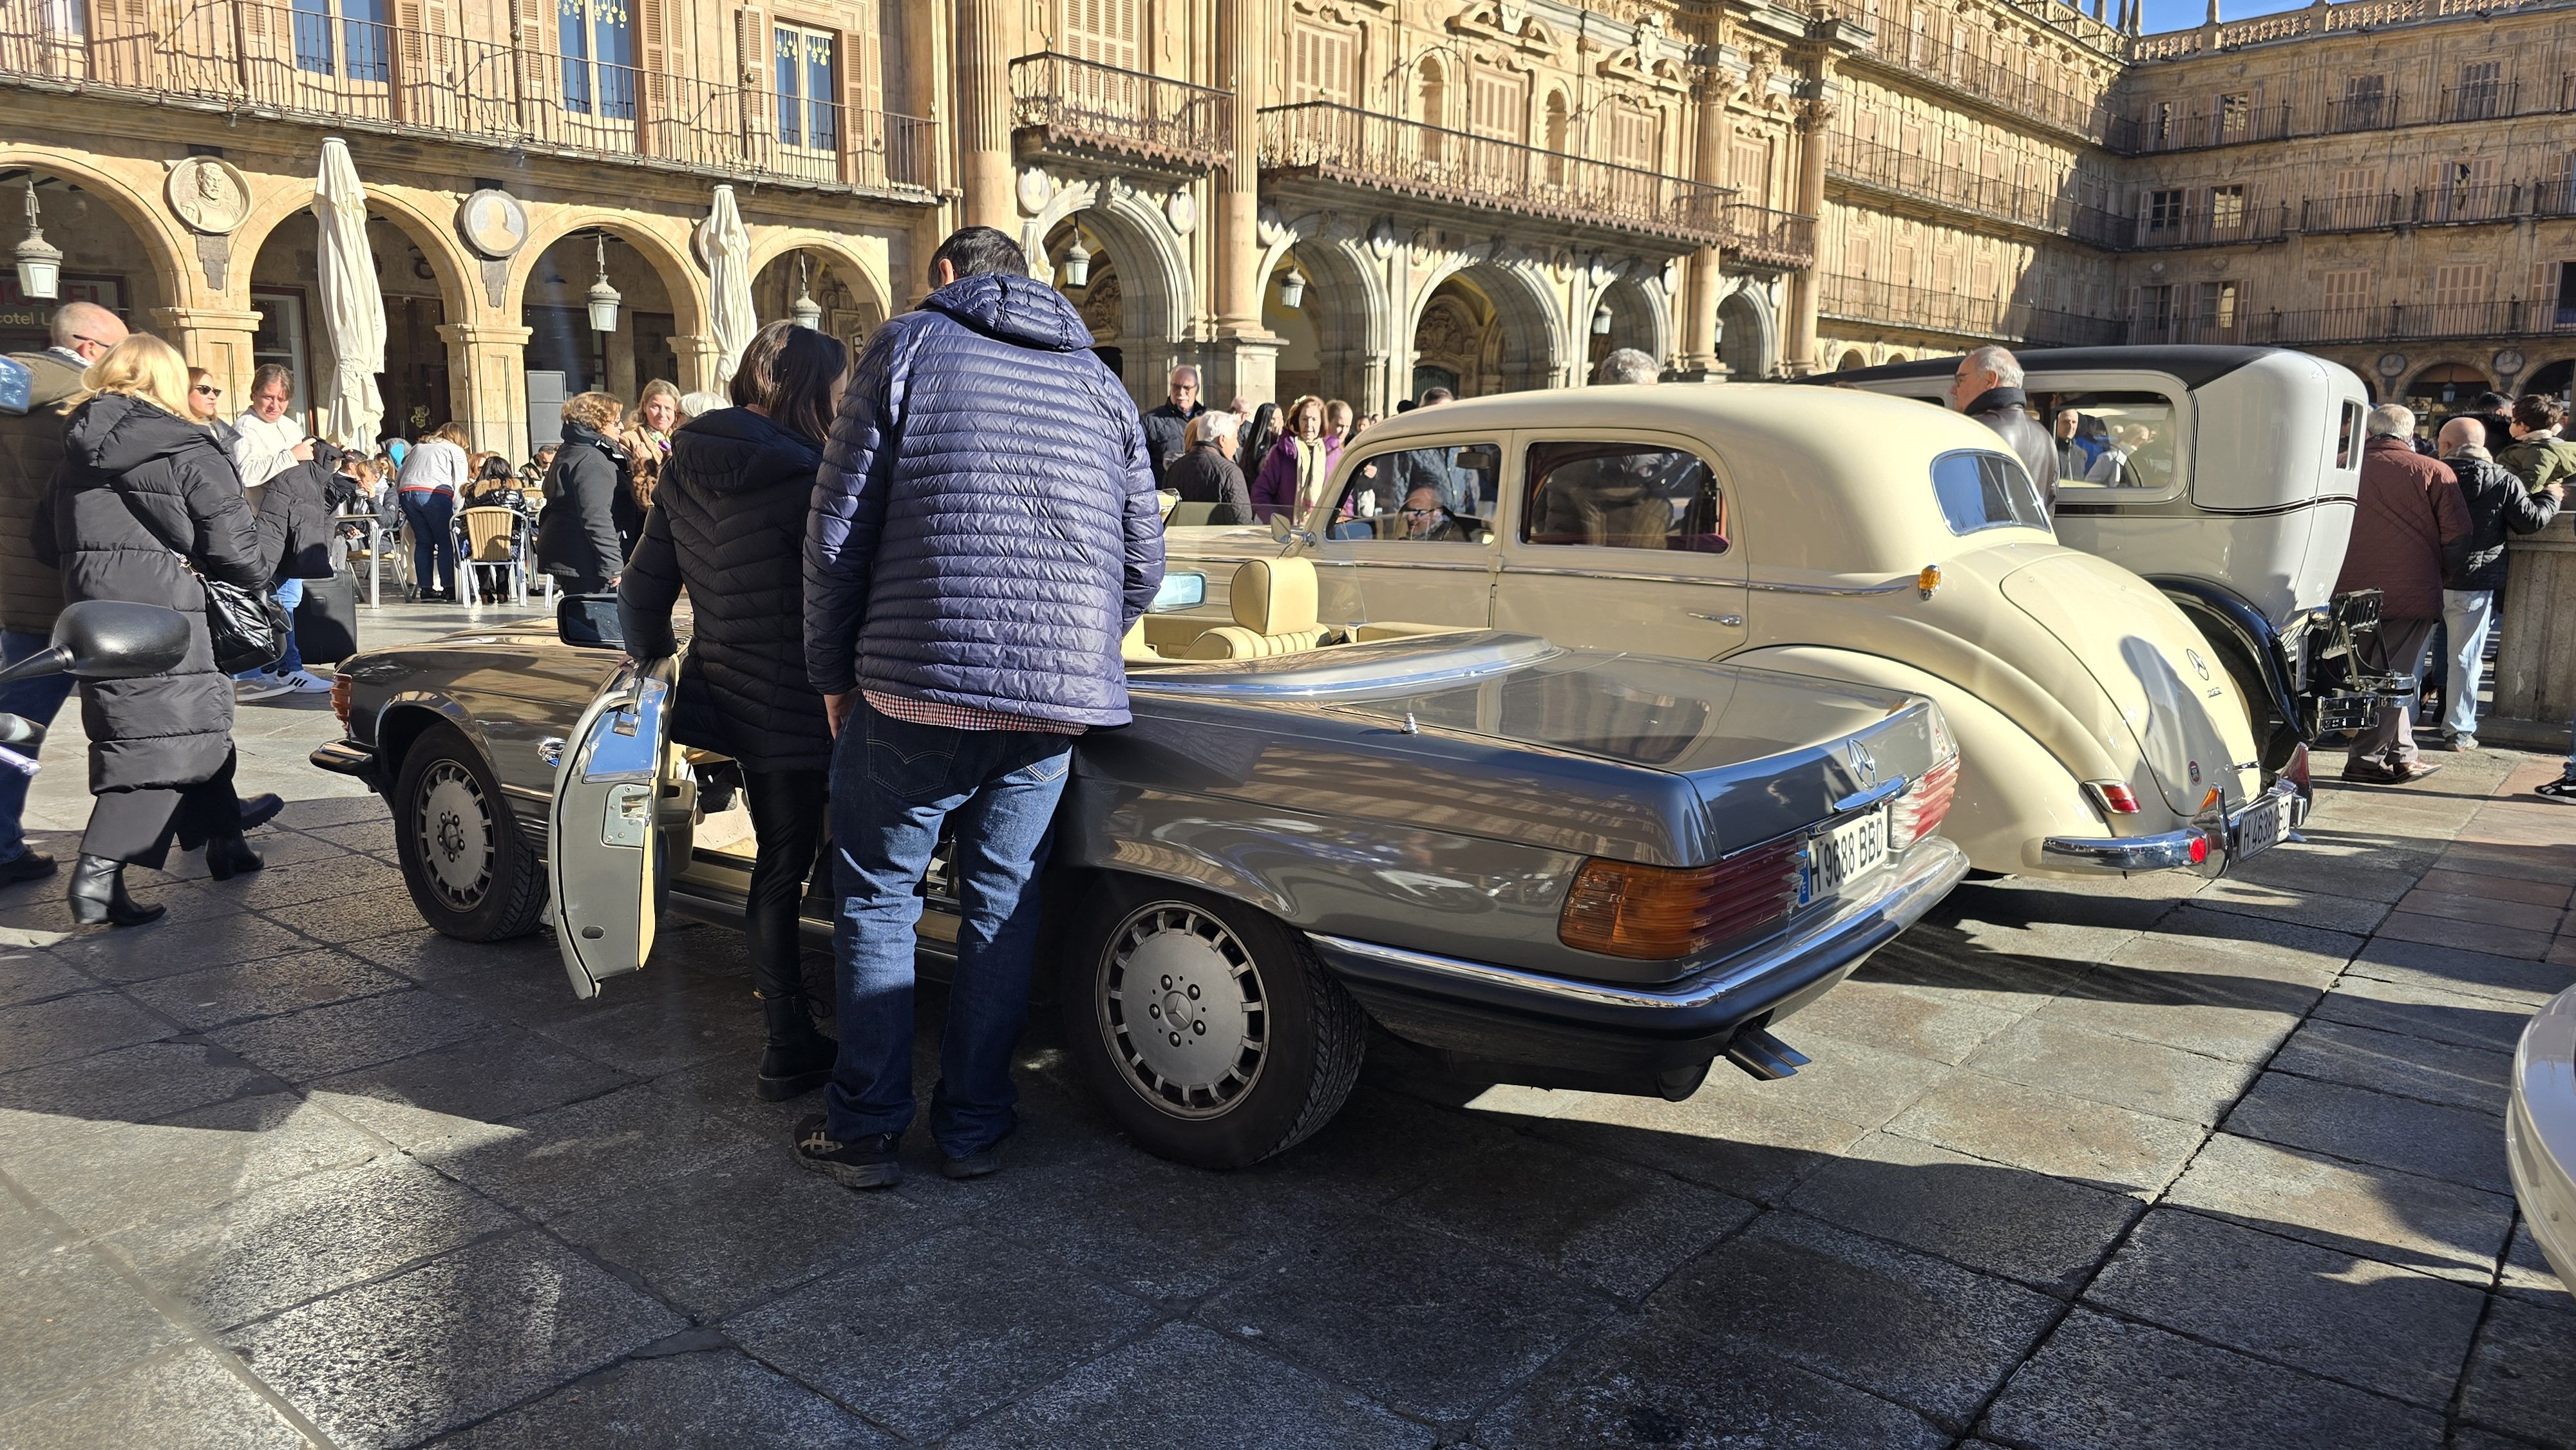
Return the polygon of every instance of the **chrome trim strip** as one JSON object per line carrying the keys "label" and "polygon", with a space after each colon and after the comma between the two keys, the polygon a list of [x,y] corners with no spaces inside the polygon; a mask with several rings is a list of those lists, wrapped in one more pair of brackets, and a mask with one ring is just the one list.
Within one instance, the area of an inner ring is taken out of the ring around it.
{"label": "chrome trim strip", "polygon": [[[1502,566],[1504,573],[1535,577],[1575,578],[1660,584],[1693,584],[1717,588],[1748,588],[1742,579],[1706,578],[1684,573],[1654,573],[1615,571],[1540,565],[1523,565],[1507,559]],[[1720,557],[1716,556],[1684,555],[1684,557]]]}
{"label": "chrome trim strip", "polygon": [[1412,978],[1498,988],[1529,1000],[1530,1004],[1657,1013],[1697,1011],[1769,975],[1802,962],[1847,935],[1865,933],[1886,923],[1901,931],[1921,918],[1965,876],[1968,860],[1956,844],[1936,836],[1911,848],[1873,893],[1841,899],[1832,909],[1766,942],[1673,983],[1660,986],[1627,985],[1568,978],[1320,934],[1312,937],[1321,948],[1399,970]]}
{"label": "chrome trim strip", "polygon": [[[1912,781],[1908,777],[1899,776],[1840,799],[1833,803],[1832,810],[1835,817],[1857,812],[1904,794],[1911,787]],[[1828,830],[1839,821],[1834,819],[1823,824]]]}
{"label": "chrome trim strip", "polygon": [[[1221,678],[1204,680],[1179,677],[1164,669],[1130,676],[1130,694],[1269,699],[1329,698],[1407,692],[1425,684],[1461,682],[1526,668],[1566,652],[1535,637],[1496,632],[1482,646],[1453,642],[1454,652],[1429,657],[1421,668],[1403,672],[1275,684],[1256,676],[1215,671]],[[1343,649],[1369,646],[1352,646],[1294,656],[1336,672],[1349,668]],[[1480,657],[1461,663],[1457,653],[1471,650]],[[1253,662],[1204,662],[1237,665]],[[1174,661],[1175,666],[1201,663]]]}
{"label": "chrome trim strip", "polygon": [[1895,593],[1918,588],[1919,574],[1883,584],[1867,586],[1824,586],[1754,580],[1746,582],[1742,587],[1753,591],[1825,596],[1871,596]]}

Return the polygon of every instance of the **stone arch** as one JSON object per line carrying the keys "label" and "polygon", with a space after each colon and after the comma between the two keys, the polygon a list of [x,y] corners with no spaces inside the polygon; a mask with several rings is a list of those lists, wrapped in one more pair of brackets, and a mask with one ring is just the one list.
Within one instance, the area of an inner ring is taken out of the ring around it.
{"label": "stone arch", "polygon": [[2473,395],[2492,388],[2491,376],[2478,363],[2466,357],[2437,357],[2419,364],[2400,396],[2400,401],[2429,400],[2446,411],[2465,411]]}
{"label": "stone arch", "polygon": [[1454,257],[1423,279],[1406,313],[1404,331],[1408,348],[1435,293],[1453,279],[1470,285],[1493,306],[1501,336],[1489,389],[1470,382],[1473,391],[1516,391],[1568,385],[1569,358],[1577,355],[1569,340],[1560,300],[1534,262],[1473,261]]}
{"label": "stone arch", "polygon": [[546,209],[532,219],[529,241],[511,258],[506,309],[514,314],[521,304],[537,263],[546,250],[577,232],[603,230],[629,246],[660,278],[674,311],[674,324],[680,335],[705,335],[710,325],[707,274],[695,256],[692,238],[701,218],[657,218],[666,224],[677,220],[685,225],[681,240],[675,241],[663,228],[644,224],[645,214],[594,207]]}
{"label": "stone arch", "polygon": [[1758,289],[1741,287],[1720,302],[1717,314],[1720,327],[1719,356],[1730,377],[1739,380],[1759,380],[1773,375],[1778,354],[1776,323],[1767,299]]}
{"label": "stone arch", "polygon": [[2564,403],[2576,389],[2576,358],[2561,358],[2538,366],[2528,373],[2523,385],[2523,391],[2557,397]]}
{"label": "stone arch", "polygon": [[[1393,311],[1382,267],[1360,238],[1329,234],[1318,216],[1282,223],[1273,214],[1263,221],[1264,326],[1280,332],[1279,281],[1291,261],[1306,281],[1304,300],[1297,312],[1315,333],[1316,365],[1311,385],[1321,396],[1346,398],[1362,413],[1383,410],[1388,384],[1382,374],[1389,351],[1385,336]],[[1289,365],[1283,353],[1280,400],[1294,394],[1286,375],[1306,370]]]}
{"label": "stone arch", "polygon": [[[456,322],[494,310],[479,284],[480,262],[468,254],[456,236],[451,219],[434,218],[402,191],[371,183],[361,171],[370,214],[388,222],[421,250]],[[254,262],[279,227],[300,214],[308,214],[313,201],[312,181],[307,177],[301,186],[281,187],[257,205],[234,236],[234,271],[227,293],[246,306]]]}
{"label": "stone arch", "polygon": [[1590,335],[1591,317],[1585,318],[1586,336],[1597,345],[1591,349],[1593,366],[1609,351],[1619,348],[1636,348],[1655,360],[1660,369],[1670,367],[1673,333],[1669,298],[1662,288],[1660,275],[1649,274],[1642,279],[1633,274],[1615,278],[1597,291],[1595,308],[1605,304],[1611,308],[1610,333],[1598,338]]}
{"label": "stone arch", "polygon": [[[0,172],[24,170],[70,182],[103,201],[139,242],[152,273],[160,307],[184,307],[213,304],[220,300],[205,283],[195,256],[193,236],[156,197],[147,197],[124,179],[95,165],[94,155],[42,146],[0,144]],[[48,239],[65,250],[67,263],[74,261],[74,248],[65,244],[66,218],[46,216]],[[11,247],[24,234],[16,197],[10,197]],[[149,318],[135,317],[137,329],[149,329]]]}
{"label": "stone arch", "polygon": [[826,254],[842,271],[845,278],[865,284],[864,305],[873,309],[878,323],[892,315],[892,287],[881,261],[850,245],[847,236],[808,227],[754,225],[750,267],[756,278],[778,257],[797,250]]}
{"label": "stone arch", "polygon": [[1081,225],[1101,239],[1117,270],[1122,289],[1121,337],[1123,382],[1139,401],[1163,396],[1165,378],[1172,366],[1199,361],[1184,343],[1193,310],[1193,284],[1186,239],[1175,230],[1163,208],[1138,191],[1118,183],[1082,182],[1059,186],[1046,205],[1023,224],[1021,242],[1033,275],[1052,284],[1056,272],[1046,243],[1058,224],[1080,215]]}
{"label": "stone arch", "polygon": [[1864,352],[1857,348],[1850,348],[1845,350],[1836,367],[1837,372],[1867,367],[1869,362]]}

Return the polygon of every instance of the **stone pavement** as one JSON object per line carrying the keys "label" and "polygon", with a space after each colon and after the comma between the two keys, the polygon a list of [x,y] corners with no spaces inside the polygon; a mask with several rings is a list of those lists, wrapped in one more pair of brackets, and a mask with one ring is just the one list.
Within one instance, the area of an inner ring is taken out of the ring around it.
{"label": "stone pavement", "polygon": [[[2576,976],[2576,809],[2518,794],[2555,762],[2490,752],[2407,789],[2324,789],[2309,836],[2226,879],[1972,885],[1782,1033],[1816,1063],[1783,1084],[1720,1074],[1686,1104],[1451,1083],[1384,1037],[1342,1118],[1283,1160],[1227,1176],[1174,1167],[1130,1148],[1074,1085],[1048,1016],[1024,1046],[1025,1123],[1000,1178],[853,1194],[794,1166],[785,1134],[806,1104],[763,1105],[747,1091],[758,1027],[737,937],[710,926],[671,931],[648,972],[588,1005],[570,999],[548,938],[474,949],[425,932],[398,882],[384,808],[301,763],[329,712],[302,701],[243,709],[244,783],[293,798],[258,877],[216,886],[194,866],[147,888],[171,918],[135,932],[70,931],[50,885],[0,896],[0,1446],[460,1446],[1577,1446],[2576,1447],[2576,1311],[2515,1219],[2498,1118],[2521,1019]],[[87,809],[69,717],[31,818],[71,830]],[[372,638],[419,628],[419,610],[386,610]]]}

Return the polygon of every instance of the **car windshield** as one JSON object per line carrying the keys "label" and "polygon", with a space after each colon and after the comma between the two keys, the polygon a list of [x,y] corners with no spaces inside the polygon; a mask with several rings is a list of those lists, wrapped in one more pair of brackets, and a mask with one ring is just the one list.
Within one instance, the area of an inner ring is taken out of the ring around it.
{"label": "car windshield", "polygon": [[2051,528],[2048,517],[2035,485],[2017,458],[2001,453],[1978,450],[1946,453],[1936,458],[1931,467],[1933,488],[1948,526],[1954,534],[1964,535],[1990,528],[2009,527]]}

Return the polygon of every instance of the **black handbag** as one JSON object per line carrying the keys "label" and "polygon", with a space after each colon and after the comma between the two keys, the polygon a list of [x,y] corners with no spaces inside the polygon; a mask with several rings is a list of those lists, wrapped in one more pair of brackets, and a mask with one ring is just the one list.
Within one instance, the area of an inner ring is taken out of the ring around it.
{"label": "black handbag", "polygon": [[205,614],[213,656],[219,672],[235,675],[273,665],[283,656],[293,622],[272,591],[256,590],[198,575],[206,600]]}

